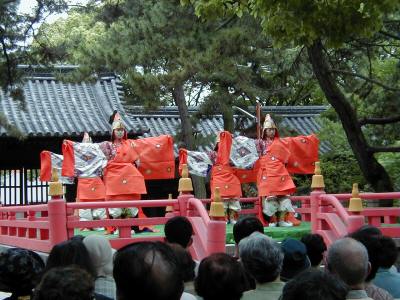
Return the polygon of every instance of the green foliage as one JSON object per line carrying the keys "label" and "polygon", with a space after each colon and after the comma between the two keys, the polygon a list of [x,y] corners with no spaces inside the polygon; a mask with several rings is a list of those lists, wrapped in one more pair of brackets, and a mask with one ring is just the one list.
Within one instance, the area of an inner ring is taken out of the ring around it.
{"label": "green foliage", "polygon": [[347,139],[343,130],[343,128],[339,121],[338,122],[337,116],[333,109],[328,109],[325,113],[321,115],[320,120],[321,128],[318,134],[319,139],[324,142],[329,144],[331,151],[334,151],[338,153],[344,153],[349,154],[351,153],[351,149]]}
{"label": "green foliage", "polygon": [[326,187],[325,190],[330,193],[337,193],[350,192],[352,188],[352,183],[358,183],[360,190],[367,191],[372,190],[365,180],[361,172],[358,164],[352,152],[345,134],[341,125],[337,120],[337,116],[331,108],[320,118],[321,129],[318,135],[321,141],[328,144],[330,151],[321,155],[320,156],[321,167]]}
{"label": "green foliage", "polygon": [[[378,155],[378,160],[387,171],[390,175],[394,185],[396,191],[400,190],[400,153],[382,153]],[[400,143],[398,142],[397,143],[398,146]]]}
{"label": "green foliage", "polygon": [[10,124],[7,119],[3,112],[0,112],[0,127],[4,128],[10,136],[14,137],[20,140],[23,140],[25,137],[22,133],[17,127]]}
{"label": "green foliage", "polygon": [[75,10],[68,13],[68,18],[59,20],[51,24],[43,23],[40,28],[37,37],[33,43],[33,49],[37,50],[38,60],[43,60],[43,63],[66,63],[74,65],[85,65],[93,59],[92,54],[102,50],[99,46],[99,39],[101,40],[105,27],[104,23],[96,20],[94,14],[87,13],[83,14]]}
{"label": "green foliage", "polygon": [[[29,5],[32,5],[32,13],[21,13],[18,8],[20,1],[10,1],[0,0],[0,89],[2,90],[0,96],[0,102],[2,97],[9,97],[18,102],[21,109],[25,109],[23,83],[23,77],[26,73],[18,66],[21,64],[35,64],[34,55],[27,46],[34,35],[34,27],[47,15],[54,12],[59,12],[66,8],[65,1],[59,0],[52,0],[30,1]],[[23,138],[22,134],[16,127],[9,123],[5,115],[1,111],[0,118],[0,126],[4,128],[10,136],[13,136],[19,139]]]}
{"label": "green foliage", "polygon": [[328,193],[338,193],[351,192],[353,183],[358,183],[360,190],[365,191],[371,191],[371,187],[367,183],[361,173],[359,166],[352,153],[342,153],[335,151],[325,154],[320,157],[322,172],[323,172],[325,185],[326,186],[325,191]]}
{"label": "green foliage", "polygon": [[379,1],[371,0],[328,0],[324,1],[306,0],[256,0],[240,0],[236,1],[224,0],[185,0],[181,2],[185,4],[190,3],[194,5],[196,14],[204,18],[209,18],[234,15],[241,17],[244,13],[249,13],[255,18],[259,20],[262,27],[274,40],[279,46],[293,43],[297,45],[309,45],[315,40],[321,37],[327,40],[328,45],[336,47],[340,46],[354,36],[369,37],[381,28],[383,15],[392,12],[400,3],[395,0],[383,0]]}
{"label": "green foliage", "polygon": [[1,50],[0,59],[0,85],[4,92],[9,94],[19,101],[23,100],[23,92],[20,83],[23,73],[18,67],[19,64],[27,63],[32,60],[31,50],[26,47],[34,33],[34,26],[41,21],[42,21],[45,15],[55,12],[59,12],[66,8],[65,1],[55,0],[31,1],[32,8],[32,12],[28,14],[19,12],[18,8],[20,1],[3,1],[0,1],[0,46]]}
{"label": "green foliage", "polygon": [[311,182],[312,176],[310,175],[293,175],[292,178],[296,186],[296,195],[309,195],[311,192]]}

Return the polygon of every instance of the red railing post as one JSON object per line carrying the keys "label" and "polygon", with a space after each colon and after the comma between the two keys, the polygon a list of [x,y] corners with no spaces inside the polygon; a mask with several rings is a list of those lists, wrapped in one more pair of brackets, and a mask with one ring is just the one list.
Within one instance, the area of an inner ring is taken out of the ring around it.
{"label": "red railing post", "polygon": [[189,199],[195,197],[191,194],[182,193],[177,197],[179,208],[180,215],[183,216],[188,217],[188,208],[187,210],[188,205],[188,201]]}
{"label": "red railing post", "polygon": [[179,195],[177,199],[178,200],[179,214],[186,217],[188,216],[188,200],[194,196],[190,193],[193,191],[193,187],[191,179],[189,177],[188,169],[186,164],[182,164],[182,175],[179,181],[178,190],[180,194]]}
{"label": "red railing post", "polygon": [[48,210],[49,232],[49,238],[51,246],[53,246],[68,239],[67,232],[66,201],[60,197],[53,197],[48,203]]}
{"label": "red railing post", "polygon": [[362,210],[363,212],[363,207],[362,200],[359,195],[358,185],[357,183],[353,183],[352,194],[352,196],[349,201],[349,206],[348,210],[349,214],[351,214],[348,219],[347,230],[348,233],[351,233],[357,230],[362,226],[365,224],[365,220],[364,216],[361,215]]}
{"label": "red railing post", "polygon": [[211,220],[213,220],[217,221],[217,220],[226,222],[225,221],[225,212],[223,202],[221,198],[220,193],[219,187],[216,187],[214,193],[214,199],[212,199],[212,201],[210,205],[210,209],[209,214]]}
{"label": "red railing post", "polygon": [[324,182],[323,175],[321,175],[320,163],[316,161],[315,166],[315,173],[312,178],[312,183],[311,185],[312,191],[310,195],[310,200],[311,222],[311,227],[312,233],[316,233],[318,231],[317,230],[321,229],[321,222],[319,221],[317,216],[320,210],[321,203],[320,196],[321,194],[325,194],[324,187],[325,187]]}
{"label": "red railing post", "polygon": [[49,237],[50,245],[53,246],[68,239],[67,230],[67,214],[66,203],[62,196],[63,196],[63,188],[62,184],[58,180],[58,176],[57,172],[54,168],[52,171],[52,178],[49,184],[49,194],[52,198],[48,203],[48,211],[49,233]]}
{"label": "red railing post", "polygon": [[225,247],[226,241],[226,225],[225,221],[210,220],[207,227],[207,255],[209,255],[213,253],[224,252],[226,251]]}
{"label": "red railing post", "polygon": [[[165,210],[165,217],[166,217],[170,218],[175,216],[174,210],[175,210],[173,205],[168,205]],[[168,197],[169,200],[172,200],[172,194],[169,194]],[[176,211],[178,208],[177,206]]]}
{"label": "red railing post", "polygon": [[[28,231],[28,238],[37,238],[37,229],[35,228],[29,228]],[[27,221],[32,221],[32,222],[36,220],[36,212],[34,211],[28,211]]]}
{"label": "red railing post", "polygon": [[[8,229],[8,235],[12,236],[16,236],[16,228],[14,227],[9,226]],[[8,215],[8,220],[13,221],[11,220],[16,220],[16,213],[14,212],[9,212]]]}

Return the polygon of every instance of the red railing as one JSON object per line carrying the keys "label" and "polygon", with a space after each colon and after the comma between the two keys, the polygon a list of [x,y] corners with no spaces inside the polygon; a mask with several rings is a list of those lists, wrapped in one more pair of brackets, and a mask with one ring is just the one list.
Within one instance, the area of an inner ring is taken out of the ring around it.
{"label": "red railing", "polygon": [[[49,252],[52,246],[73,236],[75,229],[82,228],[116,226],[119,230],[119,235],[110,239],[112,246],[117,249],[132,242],[146,240],[163,240],[164,236],[131,236],[131,226],[148,226],[165,224],[169,217],[176,215],[188,216],[192,223],[195,231],[194,242],[191,251],[196,259],[200,259],[211,253],[225,251],[225,239],[226,231],[225,222],[210,219],[204,205],[211,201],[207,199],[197,200],[191,195],[182,195],[175,199],[151,200],[142,200],[133,202],[119,201],[107,202],[67,203],[61,199],[52,199],[48,204],[6,207],[0,207],[0,244],[22,247],[45,252]],[[362,225],[364,221],[379,228],[384,234],[396,238],[400,238],[400,226],[397,222],[400,215],[400,207],[385,208],[377,207],[367,207],[357,215],[348,212],[340,202],[350,198],[352,194],[338,194],[328,195],[321,191],[313,191],[310,196],[293,196],[291,200],[302,203],[297,211],[301,213],[302,221],[311,221],[312,232],[322,234],[328,244]],[[174,210],[163,217],[142,218],[130,219],[113,219],[86,221],[81,220],[74,215],[74,211],[80,209],[111,208],[120,208],[127,207],[128,203],[137,207],[161,207],[172,206]],[[366,200],[393,199],[400,199],[400,192],[394,193],[370,193],[360,194],[361,198]],[[243,209],[241,214],[257,214],[260,204],[257,198],[242,198],[241,203],[254,203],[254,207]]]}
{"label": "red railing", "polygon": [[[358,214],[351,213],[342,205],[341,201],[348,201],[352,196],[352,194],[326,194],[320,190],[309,195],[301,196],[291,196],[292,203],[300,203],[299,207],[295,208],[296,212],[300,213],[302,221],[312,222],[312,232],[321,234],[329,245],[335,240],[348,234],[365,224],[369,224],[379,228],[383,234],[395,238],[400,238],[400,226],[399,222],[400,214],[400,207],[366,207]],[[359,196],[364,200],[375,200],[400,199],[400,192],[392,192],[390,193],[363,193]],[[244,209],[239,213],[242,215],[250,214],[257,215],[260,202],[257,197],[250,198],[240,198],[241,204],[248,203],[254,203],[254,207]],[[210,199],[202,199],[202,203],[210,203]],[[311,211],[314,207],[314,213]]]}
{"label": "red railing", "polygon": [[[195,236],[191,251],[196,259],[200,259],[214,252],[225,251],[225,221],[211,221],[203,204],[191,195],[182,195],[175,199],[151,200],[142,200],[131,202],[121,201],[99,202],[89,202],[67,203],[61,199],[52,199],[48,204],[31,206],[0,207],[0,244],[22,247],[44,252],[49,252],[54,245],[75,235],[75,229],[113,226],[118,228],[119,232],[118,236],[110,238],[110,242],[113,248],[118,249],[132,242],[145,241],[164,240],[164,235],[151,236],[131,235],[131,226],[148,226],[165,224],[170,217],[177,215],[188,216],[192,223],[195,231]],[[74,213],[78,209],[115,208],[125,208],[130,206],[143,208],[148,207],[163,207],[172,206],[174,211],[163,217],[139,218],[92,220],[80,220]]]}
{"label": "red railing", "polygon": [[114,219],[92,220],[79,220],[79,217],[75,216],[72,212],[79,209],[94,209],[103,208],[107,209],[114,208],[123,208],[136,207],[140,208],[149,207],[161,207],[172,206],[178,203],[178,199],[164,199],[160,200],[153,200],[149,201],[145,200],[129,201],[87,202],[69,203],[65,204],[69,212],[67,220],[67,224],[68,238],[73,237],[76,228],[91,228],[108,227],[112,226],[118,228],[118,236],[109,240],[113,248],[118,249],[130,243],[147,240],[147,241],[164,240],[163,236],[146,236],[146,237],[139,235],[132,237],[131,230],[131,226],[149,226],[165,224],[168,218],[164,217],[138,218]]}
{"label": "red railing", "polygon": [[209,254],[219,252],[225,252],[226,234],[226,226],[225,221],[211,220],[204,206],[203,202],[198,199],[192,198],[188,198],[188,215],[192,223],[194,230],[192,253],[193,257],[205,257]]}
{"label": "red railing", "polygon": [[11,207],[0,207],[0,243],[3,244],[27,248],[38,251],[47,252],[50,250],[55,243],[53,235],[50,235],[50,222],[55,221],[55,215],[50,213],[49,213],[47,204],[42,205],[15,206]]}

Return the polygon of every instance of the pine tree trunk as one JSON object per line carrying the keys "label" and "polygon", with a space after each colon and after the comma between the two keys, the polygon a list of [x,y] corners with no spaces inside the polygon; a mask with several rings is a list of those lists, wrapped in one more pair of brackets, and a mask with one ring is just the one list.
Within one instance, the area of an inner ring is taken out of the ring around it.
{"label": "pine tree trunk", "polygon": [[[370,149],[358,121],[356,112],[338,87],[333,76],[331,75],[329,66],[324,55],[322,43],[319,39],[307,49],[309,58],[315,75],[324,94],[337,113],[341,121],[349,143],[356,158],[363,174],[366,179],[372,186],[376,192],[389,192],[393,191],[393,185],[389,176],[383,166],[378,163]],[[386,205],[390,203],[386,202]]]}
{"label": "pine tree trunk", "polygon": [[232,105],[229,105],[232,103],[228,103],[228,105],[223,104],[223,108],[222,115],[223,113],[224,130],[228,131],[232,133],[234,132],[234,121]]}
{"label": "pine tree trunk", "polygon": [[[176,105],[177,105],[180,117],[181,123],[181,127],[182,139],[185,144],[187,150],[194,150],[194,137],[187,105],[185,99],[184,90],[182,85],[178,85],[172,90],[172,94]],[[200,177],[192,175],[192,179],[195,197],[200,198],[206,198],[206,194],[205,183],[204,179]]]}

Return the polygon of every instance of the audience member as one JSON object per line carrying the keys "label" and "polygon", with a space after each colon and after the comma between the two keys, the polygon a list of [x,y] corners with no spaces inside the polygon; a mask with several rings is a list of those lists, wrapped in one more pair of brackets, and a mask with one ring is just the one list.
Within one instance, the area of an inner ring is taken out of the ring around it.
{"label": "audience member", "polygon": [[347,286],[339,279],[335,276],[317,269],[311,268],[299,274],[285,284],[282,294],[282,300],[345,300],[348,290]]}
{"label": "audience member", "polygon": [[307,251],[307,255],[310,260],[312,268],[313,267],[319,267],[323,259],[324,255],[324,254],[327,249],[326,245],[321,235],[317,234],[307,234],[301,238],[301,242],[306,246]]}
{"label": "audience member", "polygon": [[311,267],[310,261],[307,255],[307,250],[305,245],[301,242],[292,238],[288,238],[282,241],[281,247],[284,255],[283,264],[280,276],[281,280],[285,282],[289,280],[301,272]]}
{"label": "audience member", "polygon": [[364,236],[366,235],[369,236],[373,236],[377,237],[382,236],[382,233],[380,229],[374,226],[368,224],[361,226],[356,232],[351,233],[353,234],[360,234]]}
{"label": "audience member", "polygon": [[336,241],[329,247],[327,254],[327,269],[332,273],[336,275],[341,279],[349,286],[350,290],[347,295],[346,299],[370,299],[365,290],[365,279],[367,278],[370,268],[370,264],[368,260],[368,252],[364,245],[357,241],[351,238],[344,238]]}
{"label": "audience member", "polygon": [[373,283],[377,286],[387,291],[395,298],[400,298],[400,273],[391,271],[392,267],[396,261],[398,256],[398,250],[395,243],[392,238],[384,236],[379,238],[380,245],[379,258],[379,264],[380,266],[377,271],[375,278],[373,279]]}
{"label": "audience member", "polygon": [[83,239],[83,243],[88,251],[90,257],[96,272],[95,285],[95,292],[113,299],[115,299],[116,295],[116,289],[115,282],[112,276],[113,266],[113,250],[108,239],[101,235],[89,235]]}
{"label": "audience member", "polygon": [[348,236],[355,239],[363,244],[367,250],[370,264],[370,271],[368,275],[365,280],[365,289],[369,297],[375,300],[392,300],[393,298],[390,293],[372,283],[372,281],[375,277],[379,267],[380,247],[381,246],[379,241],[382,236],[380,235],[373,234],[369,231],[364,230],[363,227]]}
{"label": "audience member", "polygon": [[176,257],[173,251],[167,244],[159,242],[140,242],[128,245],[117,251],[114,260],[114,266],[113,273],[117,289],[117,300],[139,299],[166,300],[191,299],[196,299],[193,295],[183,293],[184,288],[183,277]]}
{"label": "audience member", "polygon": [[[238,259],[239,257],[239,248],[238,246],[240,241],[244,238],[250,236],[254,232],[259,232],[264,234],[264,230],[262,222],[257,218],[253,216],[246,216],[240,218],[233,227],[233,235],[235,243],[235,250],[234,257]],[[249,274],[247,270],[245,270],[246,275],[248,284],[248,289],[254,290],[256,288],[256,284],[254,278]]]}
{"label": "audience member", "polygon": [[94,297],[94,283],[93,278],[87,271],[75,266],[70,266],[68,267],[56,267],[46,272],[35,291],[33,300],[92,300]]}
{"label": "audience member", "polygon": [[[80,268],[88,272],[92,276],[93,280],[97,277],[96,270],[94,266],[87,250],[85,246],[82,241],[76,239],[72,239],[60,243],[54,246],[50,252],[48,258],[45,269],[45,273],[55,267],[60,267],[75,266]],[[96,300],[106,299],[110,299],[110,298],[95,292],[94,294]]]}
{"label": "audience member", "polygon": [[250,236],[245,238],[240,241],[239,246],[240,259],[244,267],[247,271],[256,281],[256,290],[246,291],[241,299],[249,300],[252,299],[256,300],[259,299],[274,300],[279,299],[283,289],[284,283],[280,281],[279,276],[282,268],[283,260],[283,254],[279,245],[270,238],[259,232],[253,232]]}
{"label": "audience member", "polygon": [[[193,241],[192,237],[193,233],[193,229],[192,225],[189,220],[189,219],[183,216],[176,216],[171,218],[166,222],[164,230],[165,236],[165,241],[170,244],[177,244],[183,247],[184,249],[188,249],[191,245]],[[198,261],[194,260],[195,264],[195,275],[197,275],[199,263]]]}
{"label": "audience member", "polygon": [[175,243],[180,245],[185,249],[189,247],[192,243],[192,239],[193,231],[192,225],[189,220],[189,219],[183,216],[176,216],[171,218],[166,222],[164,230],[166,242],[171,243]]}
{"label": "audience member", "polygon": [[198,295],[202,297],[205,300],[233,300],[240,299],[247,288],[247,282],[245,272],[241,264],[234,258],[224,253],[215,253],[203,259],[200,264],[198,275],[195,280],[195,289]]}
{"label": "audience member", "polygon": [[169,244],[175,255],[177,259],[178,264],[182,274],[184,283],[184,291],[191,294],[195,295],[194,282],[195,274],[195,270],[196,264],[192,257],[188,251],[178,244]]}
{"label": "audience member", "polygon": [[88,252],[86,248],[82,242],[78,240],[68,240],[55,245],[50,252],[47,261],[45,269],[46,272],[51,269],[55,267],[61,267],[75,265],[85,270],[95,278],[96,278],[96,272],[91,260]]}
{"label": "audience member", "polygon": [[[357,230],[357,231],[352,233],[351,236],[353,238],[357,239],[357,236],[361,235],[362,236],[380,237],[383,236],[383,235],[380,229],[374,226],[367,224],[368,225],[364,225]],[[391,272],[398,272],[395,263],[390,269]]]}
{"label": "audience member", "polygon": [[78,234],[79,235],[75,235],[70,238],[70,240],[74,240],[79,242],[83,242],[83,241],[85,237],[85,236]]}
{"label": "audience member", "polygon": [[10,248],[0,254],[0,291],[11,293],[11,295],[8,299],[31,299],[32,293],[32,289],[36,286],[40,279],[44,268],[44,262],[38,254],[30,250],[19,248]]}
{"label": "audience member", "polygon": [[264,229],[262,224],[260,220],[259,219],[255,217],[247,216],[248,217],[239,218],[239,219],[233,227],[233,235],[235,242],[235,256],[237,257],[239,256],[238,249],[238,245],[241,240],[246,237],[257,231],[257,232],[264,233]]}

